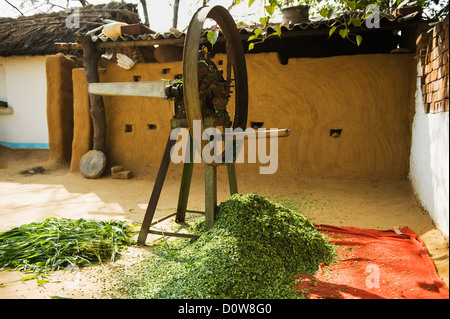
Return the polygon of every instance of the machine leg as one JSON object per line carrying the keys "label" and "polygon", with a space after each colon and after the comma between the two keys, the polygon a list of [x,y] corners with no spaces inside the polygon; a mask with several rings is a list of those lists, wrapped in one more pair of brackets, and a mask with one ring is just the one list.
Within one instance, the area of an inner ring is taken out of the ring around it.
{"label": "machine leg", "polygon": [[186,155],[183,168],[181,183],[176,214],[176,219],[174,220],[178,223],[181,223],[185,221],[185,217],[187,206],[190,188],[193,169],[194,164],[193,161],[193,147],[192,138],[189,138],[188,143],[189,151]]}
{"label": "machine leg", "polygon": [[141,228],[139,234],[137,242],[140,245],[145,245],[150,226],[154,216],[156,209],[157,203],[159,199],[165,178],[170,162],[170,149],[175,145],[176,140],[171,140],[169,136],[161,163],[155,182],[151,196],[149,202]]}
{"label": "machine leg", "polygon": [[217,172],[216,167],[211,165],[205,164],[205,211],[206,215],[205,226],[206,230],[209,230],[214,223],[215,213],[217,205]]}
{"label": "machine leg", "polygon": [[178,224],[185,221],[185,217],[187,206],[192,175],[194,163],[184,163],[182,176],[179,196],[176,216],[175,220]]}
{"label": "machine leg", "polygon": [[230,191],[230,195],[232,195],[238,193],[237,181],[235,167],[235,162],[234,162],[227,165],[228,175]]}

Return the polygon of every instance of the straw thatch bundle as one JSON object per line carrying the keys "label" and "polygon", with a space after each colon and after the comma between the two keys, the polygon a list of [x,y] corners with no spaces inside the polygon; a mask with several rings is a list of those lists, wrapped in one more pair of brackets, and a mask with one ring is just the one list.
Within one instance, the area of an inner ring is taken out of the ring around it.
{"label": "straw thatch bundle", "polygon": [[54,47],[55,42],[76,42],[76,31],[86,32],[95,28],[103,24],[102,19],[110,19],[131,24],[140,22],[137,10],[137,5],[113,2],[103,5],[90,5],[79,8],[79,27],[69,28],[66,24],[66,20],[73,11],[65,11],[53,13],[43,13],[28,17],[10,18],[0,18],[0,56],[23,55],[39,55],[54,54],[58,52]]}

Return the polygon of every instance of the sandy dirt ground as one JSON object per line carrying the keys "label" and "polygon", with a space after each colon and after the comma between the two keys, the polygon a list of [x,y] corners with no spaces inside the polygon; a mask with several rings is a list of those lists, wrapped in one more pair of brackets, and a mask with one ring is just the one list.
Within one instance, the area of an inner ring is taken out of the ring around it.
{"label": "sandy dirt ground", "polygon": [[[157,171],[157,167],[148,167],[128,181],[113,179],[107,174],[100,179],[88,180],[78,173],[69,173],[69,167],[56,167],[48,163],[48,150],[11,150],[0,147],[0,232],[34,221],[41,221],[49,217],[99,219],[117,219],[142,222]],[[425,243],[441,277],[448,287],[449,267],[449,250],[448,241],[434,225],[428,215],[417,202],[408,181],[376,181],[303,178],[299,176],[258,175],[242,172],[237,165],[239,193],[256,192],[282,204],[295,205],[312,223],[375,229],[391,229],[396,226],[407,226],[417,233]],[[132,246],[123,255],[119,261],[78,269],[64,269],[48,274],[45,283],[41,285],[36,279],[22,281],[26,273],[15,271],[0,271],[0,298],[50,298],[54,296],[73,298],[106,298],[117,283],[112,281],[110,275],[116,266],[134,261],[148,248]],[[181,177],[181,166],[175,166],[169,170],[162,192],[155,218],[162,217],[175,211]],[[204,176],[202,167],[197,165],[194,170],[188,209],[204,210]],[[229,195],[226,170],[218,168],[218,202],[226,200]],[[19,172],[41,165],[46,169],[46,173],[23,174]],[[149,236],[148,243],[157,238]]]}

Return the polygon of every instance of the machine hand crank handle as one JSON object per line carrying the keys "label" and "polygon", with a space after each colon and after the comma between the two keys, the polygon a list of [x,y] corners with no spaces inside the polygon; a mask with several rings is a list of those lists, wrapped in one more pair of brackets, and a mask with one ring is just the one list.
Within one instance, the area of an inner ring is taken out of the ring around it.
{"label": "machine hand crank handle", "polygon": [[267,138],[282,137],[286,137],[290,135],[290,129],[260,129],[256,130],[247,131],[239,132],[227,132],[219,134],[207,134],[207,137],[210,141],[211,137],[217,138],[221,137],[223,139],[231,136],[235,139],[241,139],[246,137],[251,138],[260,138],[262,137]]}

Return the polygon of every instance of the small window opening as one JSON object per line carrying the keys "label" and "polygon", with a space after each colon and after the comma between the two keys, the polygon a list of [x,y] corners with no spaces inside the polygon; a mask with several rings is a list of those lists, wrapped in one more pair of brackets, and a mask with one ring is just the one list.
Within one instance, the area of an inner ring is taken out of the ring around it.
{"label": "small window opening", "polygon": [[265,122],[251,122],[250,125],[254,130],[255,128],[255,130],[260,128],[263,127],[264,123]]}
{"label": "small window opening", "polygon": [[340,137],[341,133],[342,133],[342,129],[330,129],[330,136],[334,138],[336,138]]}
{"label": "small window opening", "polygon": [[125,132],[128,133],[132,132],[133,130],[133,128],[131,124],[126,124],[125,127]]}

